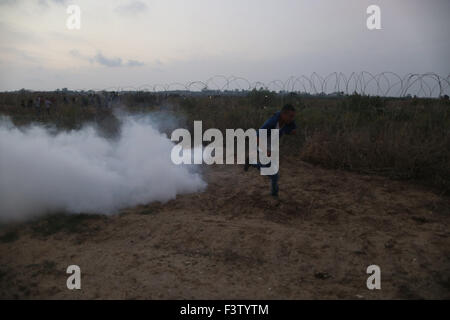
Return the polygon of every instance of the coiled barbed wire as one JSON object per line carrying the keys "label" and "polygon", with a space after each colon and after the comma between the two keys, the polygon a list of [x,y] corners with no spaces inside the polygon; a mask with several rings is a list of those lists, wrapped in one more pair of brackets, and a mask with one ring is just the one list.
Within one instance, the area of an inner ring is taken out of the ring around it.
{"label": "coiled barbed wire", "polygon": [[292,76],[284,81],[279,79],[266,82],[257,81],[253,83],[244,77],[216,75],[204,81],[175,82],[166,84],[146,84],[139,86],[111,87],[104,89],[83,89],[83,91],[108,91],[127,92],[131,91],[144,92],[194,92],[209,91],[215,94],[219,94],[234,91],[268,90],[280,93],[294,93],[316,95],[348,95],[355,94],[388,97],[404,97],[408,96],[429,97],[441,97],[450,93],[450,74],[445,77],[434,73],[409,73],[403,76],[390,71],[373,74],[367,71],[353,72],[348,75],[341,72],[334,72],[324,76],[314,72],[310,75]]}

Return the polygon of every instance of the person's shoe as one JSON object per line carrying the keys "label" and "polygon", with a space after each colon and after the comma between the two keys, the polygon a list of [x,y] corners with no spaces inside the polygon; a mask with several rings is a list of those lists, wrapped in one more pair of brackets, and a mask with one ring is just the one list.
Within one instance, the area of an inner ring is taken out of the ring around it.
{"label": "person's shoe", "polygon": [[277,198],[278,198],[278,192],[273,192],[271,193],[272,197]]}

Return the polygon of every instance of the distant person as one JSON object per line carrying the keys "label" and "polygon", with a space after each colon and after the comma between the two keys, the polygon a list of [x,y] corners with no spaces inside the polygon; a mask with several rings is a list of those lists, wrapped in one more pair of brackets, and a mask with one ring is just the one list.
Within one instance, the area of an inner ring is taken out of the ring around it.
{"label": "distant person", "polygon": [[52,101],[48,98],[46,98],[45,101],[45,107],[48,115],[50,115],[50,110],[52,105]]}
{"label": "distant person", "polygon": [[[290,104],[285,104],[281,110],[277,112],[270,118],[264,123],[260,129],[267,129],[268,142],[270,141],[270,137],[271,129],[279,130],[279,135],[280,139],[284,134],[295,134],[296,126],[294,119],[295,119],[295,108]],[[275,174],[268,177],[271,179],[271,195],[277,198],[279,190],[278,182],[279,178],[279,171]],[[247,156],[245,165],[243,170],[247,171],[250,166],[260,169],[263,167],[268,167],[271,165],[269,164],[264,165],[259,162],[259,160],[257,164],[249,164],[249,159]],[[270,146],[268,145],[267,153],[270,157]]]}
{"label": "distant person", "polygon": [[41,102],[41,98],[39,95],[35,100],[35,107],[38,114],[40,114]]}
{"label": "distant person", "polygon": [[97,94],[95,95],[96,103],[97,107],[101,107],[101,97]]}

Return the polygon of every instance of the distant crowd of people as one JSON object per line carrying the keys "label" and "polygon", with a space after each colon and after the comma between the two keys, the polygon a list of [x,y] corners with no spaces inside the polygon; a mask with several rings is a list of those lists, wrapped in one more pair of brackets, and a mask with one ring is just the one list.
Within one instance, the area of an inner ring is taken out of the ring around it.
{"label": "distant crowd of people", "polygon": [[[62,99],[58,99],[61,104],[66,105],[70,103],[73,105],[79,105],[84,107],[89,106],[111,108],[120,101],[119,95],[115,92],[110,92],[103,94],[83,94],[72,96],[63,95]],[[57,101],[56,96],[47,96],[39,95],[34,98],[24,99],[21,100],[21,107],[31,109],[35,109],[37,114],[45,113],[49,115],[56,109]]]}
{"label": "distant crowd of people", "polygon": [[42,109],[43,110],[48,114],[50,114],[52,108],[55,104],[55,98],[53,97],[45,97],[39,96],[34,99],[34,102],[32,99],[28,99],[26,103],[24,99],[21,102],[21,106],[25,108],[25,107],[30,108],[30,109],[34,107],[37,113],[40,114]]}

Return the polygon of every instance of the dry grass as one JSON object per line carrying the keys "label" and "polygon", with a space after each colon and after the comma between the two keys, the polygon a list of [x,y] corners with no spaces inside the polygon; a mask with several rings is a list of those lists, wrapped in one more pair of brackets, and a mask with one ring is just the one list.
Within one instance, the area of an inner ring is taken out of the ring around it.
{"label": "dry grass", "polygon": [[[288,101],[298,108],[297,121],[299,127],[297,136],[283,138],[282,149],[291,153],[300,154],[303,160],[328,167],[344,169],[367,173],[377,173],[397,179],[407,179],[416,180],[435,187],[448,194],[450,190],[450,120],[450,104],[448,100],[408,98],[402,99],[354,96],[332,98],[291,95],[280,95],[266,91],[254,91],[246,95],[222,96],[188,96],[145,93],[129,93],[121,95],[120,100],[113,104],[132,113],[162,112],[174,115],[177,120],[173,125],[192,129],[194,120],[202,120],[204,130],[214,127],[223,130],[227,128],[257,128],[272,114]],[[119,122],[113,112],[113,108],[106,106],[104,93],[100,104],[93,96],[70,93],[36,93],[20,92],[0,94],[0,114],[9,115],[16,125],[25,125],[31,122],[38,122],[55,126],[60,129],[76,129],[88,122],[97,124],[107,136],[117,132]],[[21,102],[32,99],[38,95],[54,97],[57,106],[52,109],[49,115],[44,112],[38,114],[34,108],[21,107]]]}

